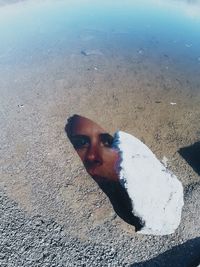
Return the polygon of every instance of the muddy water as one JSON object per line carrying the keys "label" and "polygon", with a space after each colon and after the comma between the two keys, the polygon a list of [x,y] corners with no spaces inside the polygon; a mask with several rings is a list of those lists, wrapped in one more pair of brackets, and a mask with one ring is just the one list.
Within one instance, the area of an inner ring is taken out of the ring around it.
{"label": "muddy water", "polygon": [[119,218],[115,218],[111,205],[104,195],[87,175],[67,139],[64,130],[67,118],[75,113],[91,118],[112,133],[118,129],[128,132],[145,142],[160,159],[165,156],[170,167],[185,185],[198,181],[199,176],[177,151],[200,140],[200,77],[200,6],[198,1],[192,3],[185,1],[118,1],[107,1],[103,2],[95,1],[46,1],[25,1],[10,5],[0,6],[0,81],[1,171],[0,185],[6,189],[9,196],[16,200],[25,210],[55,218],[76,233],[83,234],[97,226],[107,222],[127,231],[128,227]]}

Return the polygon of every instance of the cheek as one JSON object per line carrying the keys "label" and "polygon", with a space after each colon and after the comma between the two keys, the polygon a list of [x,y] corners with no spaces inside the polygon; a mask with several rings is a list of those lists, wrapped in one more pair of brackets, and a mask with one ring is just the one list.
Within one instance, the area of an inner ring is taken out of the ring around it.
{"label": "cheek", "polygon": [[112,149],[105,151],[103,157],[104,155],[104,163],[114,167],[119,160],[119,155],[118,151],[114,150],[110,150]]}
{"label": "cheek", "polygon": [[118,165],[120,161],[120,156],[118,152],[118,151],[109,149],[111,150],[107,151],[105,151],[104,155],[104,159],[103,163],[104,163],[101,170],[102,170],[102,172],[101,174],[105,177],[107,181],[115,181],[115,182],[119,180],[118,171]]}
{"label": "cheek", "polygon": [[83,163],[84,161],[84,160],[86,152],[85,150],[76,150],[77,153],[82,161]]}

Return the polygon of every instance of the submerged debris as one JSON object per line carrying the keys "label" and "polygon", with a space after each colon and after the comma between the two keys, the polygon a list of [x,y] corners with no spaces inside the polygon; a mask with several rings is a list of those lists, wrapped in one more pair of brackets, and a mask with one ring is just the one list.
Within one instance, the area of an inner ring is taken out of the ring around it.
{"label": "submerged debris", "polygon": [[101,56],[104,54],[99,50],[83,50],[82,49],[81,54],[85,56],[89,56],[96,55]]}
{"label": "submerged debris", "polygon": [[192,45],[191,43],[187,44],[186,42],[185,47],[189,48],[193,46]]}

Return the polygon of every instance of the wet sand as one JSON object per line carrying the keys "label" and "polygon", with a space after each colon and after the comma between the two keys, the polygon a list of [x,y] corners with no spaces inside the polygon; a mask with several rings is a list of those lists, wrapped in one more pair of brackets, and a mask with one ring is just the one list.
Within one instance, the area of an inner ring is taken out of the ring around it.
{"label": "wet sand", "polygon": [[[39,214],[47,218],[52,218],[63,226],[65,231],[76,237],[83,239],[89,239],[94,243],[96,238],[102,243],[111,238],[132,246],[133,242],[143,244],[144,248],[148,238],[149,250],[145,257],[135,256],[138,261],[147,259],[158,254],[158,246],[161,253],[175,245],[199,236],[199,229],[184,231],[190,223],[186,221],[176,233],[166,238],[153,238],[154,247],[151,243],[151,237],[139,236],[135,235],[134,229],[116,216],[108,199],[87,174],[66,136],[64,127],[68,117],[74,114],[79,114],[92,119],[112,133],[119,129],[134,135],[148,145],[160,160],[165,156],[168,160],[168,165],[185,186],[198,182],[199,176],[178,153],[179,149],[190,145],[198,141],[200,137],[200,108],[199,73],[200,62],[195,62],[197,68],[193,70],[184,68],[181,62],[177,63],[172,58],[161,51],[156,55],[151,54],[146,50],[139,47],[131,55],[113,48],[112,50],[103,46],[95,47],[91,50],[100,52],[85,55],[81,52],[87,45],[79,45],[61,55],[48,51],[41,61],[36,56],[15,64],[0,65],[0,98],[1,155],[0,162],[2,169],[0,184],[10,198],[16,201],[23,210],[27,211],[30,215]],[[93,40],[84,34],[78,38],[86,38],[83,42]],[[127,254],[133,261],[133,256]]]}
{"label": "wet sand", "polygon": [[[79,160],[66,137],[64,130],[65,123],[68,117],[76,113],[90,118],[104,127],[111,133],[119,129],[129,132],[137,137],[150,147],[160,160],[166,155],[171,168],[185,185],[198,181],[198,176],[186,162],[181,157],[177,151],[181,148],[199,141],[200,111],[199,105],[200,95],[198,88],[198,79],[189,78],[180,72],[173,72],[173,63],[166,69],[162,66],[165,62],[151,62],[148,58],[142,57],[137,53],[133,59],[124,58],[117,55],[98,55],[84,56],[78,49],[76,54],[66,54],[64,58],[60,57],[54,58],[49,56],[50,60],[41,64],[36,62],[29,66],[25,64],[1,69],[1,114],[2,143],[4,159],[3,165],[21,170],[21,174],[28,179],[26,173],[36,163],[38,174],[35,182],[39,179],[43,185],[44,179],[42,169],[51,180],[54,176],[54,183],[65,183],[68,175],[70,176],[78,168],[82,168]],[[53,165],[57,169],[58,174],[53,175],[52,170]],[[9,181],[6,169],[4,181]],[[85,180],[91,183],[84,171]],[[71,179],[72,183],[76,183],[76,179]],[[61,178],[59,174],[61,170],[63,173]],[[14,175],[11,170],[9,175]]]}

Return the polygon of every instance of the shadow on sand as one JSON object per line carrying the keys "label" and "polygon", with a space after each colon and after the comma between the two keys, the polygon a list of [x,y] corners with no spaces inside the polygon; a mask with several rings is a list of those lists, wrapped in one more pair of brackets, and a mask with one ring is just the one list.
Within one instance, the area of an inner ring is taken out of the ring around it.
{"label": "shadow on sand", "polygon": [[176,246],[162,254],[150,260],[145,262],[137,263],[130,265],[130,267],[197,267],[200,262],[200,237],[189,240],[185,243],[181,245]]}
{"label": "shadow on sand", "polygon": [[129,224],[134,226],[136,231],[139,231],[144,225],[143,221],[138,217],[134,216],[132,212],[132,204],[127,192],[126,191],[119,182],[106,182],[104,183],[99,183],[98,185],[107,196],[109,199],[117,215]]}
{"label": "shadow on sand", "polygon": [[181,148],[178,151],[178,152],[187,162],[199,176],[200,174],[200,142],[197,142],[192,145],[187,147]]}

